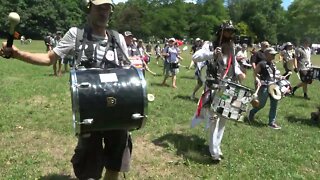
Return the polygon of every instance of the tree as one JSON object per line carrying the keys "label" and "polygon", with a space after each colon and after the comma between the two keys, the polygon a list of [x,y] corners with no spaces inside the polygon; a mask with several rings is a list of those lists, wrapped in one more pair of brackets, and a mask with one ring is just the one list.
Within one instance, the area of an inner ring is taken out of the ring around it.
{"label": "tree", "polygon": [[320,25],[320,4],[315,2],[314,0],[295,0],[288,9],[288,17],[287,32],[290,37],[297,43],[299,43],[302,38],[305,37],[312,37],[312,41],[319,42],[320,40],[320,33],[319,29]]}

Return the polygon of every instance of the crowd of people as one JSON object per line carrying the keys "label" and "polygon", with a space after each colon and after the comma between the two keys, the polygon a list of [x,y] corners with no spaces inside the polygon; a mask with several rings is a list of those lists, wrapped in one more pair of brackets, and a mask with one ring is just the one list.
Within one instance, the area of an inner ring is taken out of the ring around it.
{"label": "crowd of people", "polygon": [[[198,106],[192,121],[193,126],[201,119],[206,119],[209,126],[209,151],[214,162],[220,162],[223,157],[221,145],[229,111],[212,109],[223,82],[236,87],[244,88],[241,84],[248,75],[246,70],[252,68],[254,79],[254,86],[257,92],[259,103],[248,112],[248,121],[252,123],[256,114],[265,106],[267,99],[271,100],[268,126],[273,129],[282,129],[276,122],[278,99],[270,89],[270,85],[282,80],[288,80],[292,72],[298,73],[301,82],[292,88],[291,94],[296,95],[298,89],[302,86],[305,99],[309,99],[307,87],[312,81],[308,75],[308,69],[311,65],[309,48],[310,40],[304,39],[301,47],[293,48],[293,43],[287,42],[280,53],[286,73],[281,75],[275,64],[275,56],[279,53],[266,41],[261,42],[258,49],[251,52],[251,57],[247,54],[248,44],[235,44],[234,39],[236,30],[231,21],[225,21],[215,32],[216,39],[214,42],[206,41],[196,38],[191,50],[192,60],[187,69],[195,68],[196,84],[190,98],[195,99],[196,93],[203,87],[203,93],[199,99]],[[6,48],[6,42],[1,49],[0,55],[10,56],[28,63],[39,65],[53,65],[54,75],[61,76],[61,63],[70,64],[75,67],[82,66],[89,68],[105,68],[122,66],[124,61],[129,60],[131,64],[144,71],[156,75],[148,66],[153,50],[156,64],[162,61],[164,78],[161,84],[168,87],[167,78],[172,77],[171,87],[177,88],[177,81],[181,60],[181,50],[175,38],[170,37],[162,48],[159,40],[154,47],[149,43],[145,46],[142,39],[137,40],[130,31],[126,31],[121,34],[115,31],[110,31],[107,26],[114,8],[112,0],[90,0],[87,5],[88,11],[88,16],[86,24],[83,28],[71,27],[63,37],[61,32],[57,32],[55,36],[49,35],[45,39],[47,53],[32,53],[21,50],[14,46]],[[106,168],[105,179],[119,179],[119,172],[128,172],[130,164],[132,151],[132,142],[129,129],[123,129],[109,130],[94,132],[78,137],[78,143],[71,161],[73,165],[75,175],[80,179],[100,179],[104,168]],[[243,114],[236,114],[236,120],[242,118]],[[225,100],[225,104],[232,103]],[[225,111],[228,115],[223,115]],[[56,66],[58,62],[58,71]]]}

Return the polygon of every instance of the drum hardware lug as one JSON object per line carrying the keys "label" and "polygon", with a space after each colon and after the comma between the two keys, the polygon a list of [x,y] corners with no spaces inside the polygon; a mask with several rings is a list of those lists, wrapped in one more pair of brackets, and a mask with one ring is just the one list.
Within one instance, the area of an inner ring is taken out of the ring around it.
{"label": "drum hardware lug", "polygon": [[113,97],[107,97],[106,102],[107,100],[107,107],[114,107],[117,103],[117,99]]}
{"label": "drum hardware lug", "polygon": [[77,85],[76,86],[80,88],[87,88],[91,86],[92,85],[88,82],[83,82]]}
{"label": "drum hardware lug", "polygon": [[136,114],[132,114],[131,118],[134,120],[138,120],[139,119],[147,117],[145,116],[144,116],[139,113],[134,113]]}
{"label": "drum hardware lug", "polygon": [[80,124],[89,125],[93,123],[93,119],[83,119],[83,122],[78,123]]}

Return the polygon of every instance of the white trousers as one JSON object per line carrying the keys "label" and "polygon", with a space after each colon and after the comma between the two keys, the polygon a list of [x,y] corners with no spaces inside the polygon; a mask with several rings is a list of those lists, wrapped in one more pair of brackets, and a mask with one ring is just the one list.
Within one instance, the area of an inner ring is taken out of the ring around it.
{"label": "white trousers", "polygon": [[221,149],[220,147],[224,132],[227,119],[225,118],[220,118],[214,115],[215,114],[211,112],[209,116],[209,122],[208,120],[209,130],[209,149],[210,153],[213,158],[219,158],[222,153]]}

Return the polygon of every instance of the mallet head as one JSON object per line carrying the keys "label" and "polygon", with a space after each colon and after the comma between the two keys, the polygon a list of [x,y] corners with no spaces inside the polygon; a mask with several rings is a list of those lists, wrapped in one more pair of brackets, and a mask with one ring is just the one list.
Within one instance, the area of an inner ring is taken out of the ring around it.
{"label": "mallet head", "polygon": [[14,33],[14,29],[16,25],[20,22],[20,16],[15,12],[10,12],[8,16],[8,18],[10,26],[10,34],[13,34]]}

